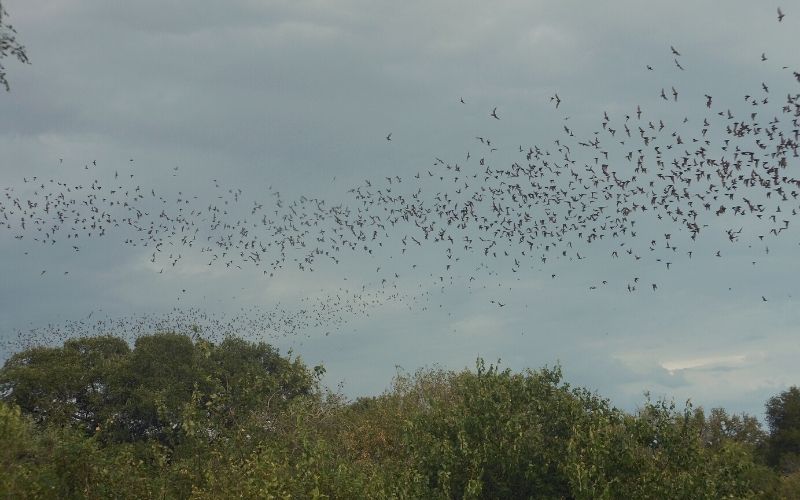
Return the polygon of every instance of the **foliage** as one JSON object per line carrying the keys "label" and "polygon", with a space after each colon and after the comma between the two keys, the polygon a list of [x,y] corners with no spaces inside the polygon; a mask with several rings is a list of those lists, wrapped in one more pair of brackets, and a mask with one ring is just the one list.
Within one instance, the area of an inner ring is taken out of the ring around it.
{"label": "foliage", "polygon": [[406,441],[429,487],[440,497],[463,496],[467,498],[520,496],[524,497],[556,498],[566,496],[570,487],[560,464],[560,458],[565,454],[572,427],[582,413],[581,402],[571,394],[566,386],[559,386],[560,374],[558,370],[543,370],[538,373],[513,374],[508,370],[500,371],[494,366],[487,367],[480,361],[476,374],[464,373],[449,376],[447,397],[428,399],[429,410],[422,412],[409,422]]}
{"label": "foliage", "polygon": [[766,405],[766,419],[770,429],[768,461],[773,465],[788,473],[800,471],[800,388],[793,386],[777,395],[771,398]]}
{"label": "foliage", "polygon": [[[764,432],[755,418],[714,409],[710,411],[648,399],[633,415],[615,408],[594,393],[565,384],[559,367],[517,373],[478,361],[475,371],[421,370],[413,374],[398,373],[391,390],[379,396],[349,401],[318,386],[321,367],[310,370],[299,360],[283,357],[270,346],[232,338],[216,344],[175,334],[159,334],[140,338],[132,348],[114,337],[72,339],[59,348],[33,348],[14,355],[0,371],[0,496],[18,498],[298,498],[793,498],[800,492],[798,473],[783,476],[760,462],[776,436]],[[767,404],[772,416],[788,415],[791,399],[781,396]],[[787,429],[788,420],[772,419],[770,430]]]}
{"label": "foliage", "polygon": [[0,393],[5,401],[18,406],[40,425],[73,426],[104,441],[127,442],[154,439],[172,448],[188,434],[188,415],[200,415],[215,421],[215,427],[228,428],[266,401],[268,406],[278,407],[294,397],[311,393],[321,372],[310,373],[299,359],[285,359],[267,343],[253,344],[237,339],[228,339],[217,345],[202,341],[194,343],[186,335],[162,333],[138,338],[132,350],[123,340],[109,336],[68,340],[62,348],[36,347],[16,354],[9,359],[0,373]]}
{"label": "foliage", "polygon": [[732,441],[739,443],[747,447],[752,451],[762,450],[766,445],[768,435],[762,428],[758,420],[754,417],[746,414],[736,415],[730,415],[722,408],[713,408],[706,418],[702,409],[698,409],[694,417],[703,423],[701,438],[704,444],[713,448],[719,448],[727,442]]}

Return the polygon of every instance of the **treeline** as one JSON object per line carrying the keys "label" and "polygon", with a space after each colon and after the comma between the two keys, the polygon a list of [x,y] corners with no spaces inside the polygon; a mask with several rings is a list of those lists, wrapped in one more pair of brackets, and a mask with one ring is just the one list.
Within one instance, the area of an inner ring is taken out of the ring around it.
{"label": "treeline", "polygon": [[35,347],[13,355],[0,371],[0,496],[7,498],[638,498],[800,498],[800,391],[795,387],[767,401],[768,432],[752,417],[646,399],[635,414],[623,412],[589,390],[568,386],[557,367],[519,373],[478,362],[474,371],[425,370],[396,376],[392,389],[380,396],[349,401],[320,387],[321,367],[308,368],[300,359],[282,355],[267,344],[231,338],[217,344],[172,333],[140,337],[133,347],[113,336],[71,339],[59,348]]}

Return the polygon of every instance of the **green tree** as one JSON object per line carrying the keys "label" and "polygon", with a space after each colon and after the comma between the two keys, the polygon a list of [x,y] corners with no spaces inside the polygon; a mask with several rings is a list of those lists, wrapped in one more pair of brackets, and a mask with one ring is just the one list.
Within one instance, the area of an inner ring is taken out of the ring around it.
{"label": "green tree", "polygon": [[11,24],[6,23],[7,13],[0,1],[0,84],[8,91],[11,89],[6,75],[6,70],[1,60],[9,56],[15,57],[18,61],[24,64],[29,64],[29,60],[24,46],[19,43],[16,38],[16,31]]}
{"label": "green tree", "polygon": [[79,428],[91,435],[99,433],[101,439],[114,442],[131,442],[155,439],[173,449],[186,435],[189,423],[193,422],[201,429],[215,428],[218,432],[234,426],[257,408],[262,412],[275,412],[293,398],[312,393],[322,372],[321,366],[309,371],[301,360],[282,357],[274,348],[264,343],[255,344],[239,339],[227,339],[218,345],[202,340],[194,342],[185,334],[161,333],[137,338],[133,350],[121,339],[109,336],[68,340],[61,348],[35,347],[13,355],[0,371],[0,399],[19,407],[41,425],[70,426]]}
{"label": "green tree", "polygon": [[698,408],[695,415],[702,423],[703,428],[701,436],[705,445],[713,447],[720,447],[730,440],[750,447],[754,451],[762,449],[766,443],[768,435],[762,428],[757,418],[746,414],[737,414],[729,415],[724,408],[712,408],[706,417],[704,410]]}
{"label": "green tree", "polygon": [[764,435],[754,418],[713,410],[709,414],[663,401],[648,400],[635,414],[623,412],[592,392],[564,384],[559,368],[516,373],[479,362],[475,371],[420,370],[413,375],[399,374],[386,394],[352,402],[319,388],[320,367],[310,371],[297,359],[282,356],[269,345],[230,338],[217,345],[171,332],[141,337],[132,348],[115,337],[72,339],[59,348],[29,349],[12,357],[1,371],[0,414],[0,498],[512,498],[654,498],[798,498],[800,472],[781,476],[756,460]]}
{"label": "green tree", "polygon": [[290,400],[299,396],[310,395],[315,388],[318,380],[325,370],[320,366],[314,367],[313,371],[309,371],[299,359],[292,359],[281,356],[277,350],[265,343],[251,343],[239,338],[229,337],[218,345],[204,344],[202,348],[201,368],[204,374],[206,383],[204,404],[223,425],[229,428],[258,408],[263,412],[275,412]]}
{"label": "green tree", "polygon": [[[572,430],[586,410],[583,403],[561,380],[561,371],[557,368],[519,374],[493,366],[488,367],[479,359],[476,372],[445,373],[441,382],[450,387],[435,392],[419,407],[421,411],[410,418],[405,438],[417,468],[436,497],[489,498],[561,498],[569,496],[570,485],[562,465]],[[589,399],[588,407],[598,403]]]}
{"label": "green tree", "polygon": [[655,499],[682,498],[746,498],[767,497],[776,487],[776,478],[769,469],[754,462],[751,447],[724,437],[711,447],[704,438],[705,421],[701,412],[694,412],[688,404],[681,410],[676,409],[675,404],[662,401],[653,402],[648,400],[636,415],[628,415],[617,410],[595,414],[584,422],[585,427],[576,429],[570,444],[567,467],[574,497],[587,499],[604,498],[651,498]]}
{"label": "green tree", "polygon": [[400,384],[404,394],[423,400],[409,406],[404,442],[412,458],[409,467],[418,471],[432,498],[709,498],[748,498],[768,496],[777,487],[774,473],[754,461],[752,445],[748,444],[751,421],[710,447],[703,439],[705,420],[688,406],[679,411],[673,403],[649,401],[633,416],[610,406],[608,401],[584,389],[574,388],[563,382],[559,368],[514,373],[478,362],[477,372],[439,373],[439,384],[431,384],[428,377],[416,377],[421,383]]}
{"label": "green tree", "polygon": [[76,425],[90,432],[106,419],[112,407],[113,378],[118,374],[121,362],[130,352],[128,345],[120,339],[108,336],[70,339],[60,348],[35,347],[13,355],[0,371],[0,395],[5,401],[17,405],[39,424]]}
{"label": "green tree", "polygon": [[770,464],[785,472],[795,472],[800,470],[800,388],[794,386],[769,399],[766,405],[766,418],[770,432],[768,443],[768,459]]}

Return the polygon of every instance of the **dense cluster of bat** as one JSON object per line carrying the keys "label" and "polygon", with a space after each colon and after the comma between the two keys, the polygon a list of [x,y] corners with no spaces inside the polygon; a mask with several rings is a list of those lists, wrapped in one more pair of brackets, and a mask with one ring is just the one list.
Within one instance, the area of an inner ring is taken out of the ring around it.
{"label": "dense cluster of bat", "polygon": [[369,316],[373,308],[392,301],[402,301],[412,306],[417,297],[405,296],[396,290],[384,288],[360,291],[350,291],[340,288],[335,292],[301,300],[299,308],[285,307],[280,303],[265,307],[244,307],[234,314],[222,312],[211,313],[207,310],[196,307],[173,307],[168,313],[135,314],[124,316],[111,315],[100,310],[94,311],[82,318],[61,323],[38,326],[25,330],[18,330],[15,337],[7,340],[7,344],[15,348],[37,345],[58,344],[75,337],[111,334],[132,342],[141,335],[148,335],[154,332],[182,332],[211,341],[220,341],[229,336],[278,340],[288,338],[294,341],[309,337],[310,331],[325,331],[325,336],[338,329],[350,319]]}
{"label": "dense cluster of bat", "polygon": [[[456,274],[470,281],[479,280],[478,271],[506,265],[513,273],[528,265],[543,266],[555,259],[582,260],[592,247],[605,245],[610,259],[648,260],[667,269],[698,251],[694,245],[710,228],[715,230],[713,257],[724,257],[723,245],[746,239],[768,251],[768,242],[788,231],[800,208],[800,160],[800,72],[783,66],[784,86],[797,85],[798,92],[776,95],[767,81],[737,102],[721,102],[710,94],[686,96],[678,89],[681,72],[692,70],[681,62],[681,52],[671,45],[668,55],[677,80],[653,91],[676,109],[668,116],[677,116],[684,105],[694,110],[677,119],[655,116],[636,104],[618,117],[604,111],[594,130],[586,132],[570,128],[566,119],[553,143],[514,146],[514,161],[499,161],[498,143],[487,135],[476,138],[472,151],[451,162],[436,157],[434,164],[413,174],[370,179],[350,188],[343,200],[332,203],[317,197],[283,198],[277,190],[256,196],[213,180],[216,195],[210,198],[182,192],[167,196],[153,186],[139,183],[133,161],[126,172],[80,184],[54,178],[24,177],[22,187],[4,187],[0,205],[0,228],[11,237],[50,246],[67,244],[77,253],[92,239],[119,234],[124,244],[147,248],[150,261],[167,271],[192,251],[206,258],[206,265],[253,269],[268,278],[289,264],[310,272],[322,261],[337,263],[344,254],[403,254],[418,247],[441,249],[444,265],[440,273],[430,274],[434,285],[452,283]],[[315,322],[335,324],[342,314],[365,310],[364,305],[398,297],[399,292],[363,292],[320,303],[313,318],[307,311],[261,315],[269,329],[293,332]],[[400,275],[388,266],[377,268],[376,290],[390,287]],[[658,285],[633,276],[624,285],[630,293],[642,289],[657,291]],[[549,100],[560,113],[568,102],[556,93]],[[387,147],[401,147],[401,139],[386,135]],[[486,119],[501,120],[503,116],[495,106]],[[84,169],[97,169],[96,161]],[[769,64],[764,52],[760,62]]]}

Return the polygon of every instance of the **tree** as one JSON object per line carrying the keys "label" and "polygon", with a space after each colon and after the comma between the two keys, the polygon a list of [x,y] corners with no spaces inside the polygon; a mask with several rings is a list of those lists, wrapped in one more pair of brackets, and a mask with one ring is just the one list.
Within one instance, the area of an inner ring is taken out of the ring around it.
{"label": "tree", "polygon": [[770,398],[766,404],[766,419],[770,430],[768,458],[770,464],[781,469],[785,472],[794,472],[800,470],[800,388],[793,386],[778,395]]}
{"label": "tree", "polygon": [[712,408],[706,417],[702,408],[698,408],[695,415],[702,424],[702,438],[705,445],[715,448],[719,448],[729,441],[737,442],[750,447],[753,451],[760,450],[765,444],[768,435],[763,431],[757,418],[746,414],[738,414],[729,415],[724,408]]}
{"label": "tree", "polygon": [[29,60],[24,46],[19,43],[16,39],[16,30],[4,20],[8,15],[0,1],[0,85],[4,86],[7,92],[11,89],[8,81],[7,81],[5,68],[1,60],[10,55],[10,56],[15,57],[23,64],[29,64]]}
{"label": "tree", "polygon": [[419,413],[410,419],[404,437],[417,468],[437,497],[488,498],[561,498],[568,497],[570,491],[569,478],[562,466],[572,431],[589,407],[603,406],[593,398],[583,401],[562,382],[560,368],[516,374],[493,365],[487,368],[482,360],[478,360],[475,373],[468,372],[440,374],[440,383],[447,387],[446,391],[436,391]]}
{"label": "tree", "polygon": [[0,370],[0,400],[15,405],[41,425],[76,427],[109,442],[134,442],[154,439],[172,449],[186,437],[188,420],[195,422],[200,430],[213,428],[220,432],[230,428],[257,408],[272,413],[298,396],[311,394],[322,372],[321,366],[310,372],[300,360],[283,358],[271,345],[230,338],[217,345],[200,339],[194,343],[188,336],[174,333],[162,333],[138,338],[132,350],[124,340],[111,336],[70,339],[61,348],[35,347],[13,355]]}
{"label": "tree", "polygon": [[[392,389],[380,396],[348,402],[342,395],[319,391],[317,379],[322,370],[307,371],[299,361],[281,357],[270,345],[231,338],[217,344],[170,333],[139,338],[133,348],[113,337],[73,339],[60,348],[30,349],[13,357],[0,372],[0,498],[564,498],[587,499],[636,498],[800,498],[800,472],[781,476],[755,459],[763,438],[757,420],[712,409],[708,417],[702,411],[650,399],[634,415],[621,411],[594,393],[563,383],[560,368],[515,373],[479,362],[475,371],[420,370],[413,375],[398,374]],[[99,421],[104,430],[87,432],[87,422]],[[776,407],[787,408],[779,395]]]}
{"label": "tree", "polygon": [[35,347],[16,354],[10,358],[0,372],[0,398],[18,406],[39,424],[76,425],[88,431],[94,430],[111,408],[109,397],[112,385],[110,379],[116,374],[122,359],[131,351],[125,341],[108,336],[74,339],[66,341],[62,348]]}

